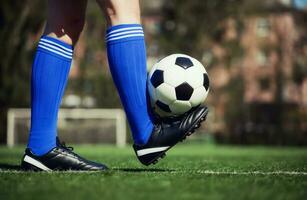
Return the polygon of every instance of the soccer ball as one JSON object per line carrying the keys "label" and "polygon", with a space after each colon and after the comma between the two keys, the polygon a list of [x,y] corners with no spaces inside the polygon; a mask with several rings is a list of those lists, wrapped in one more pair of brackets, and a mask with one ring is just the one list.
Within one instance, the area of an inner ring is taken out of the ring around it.
{"label": "soccer ball", "polygon": [[203,65],[196,59],[184,54],[172,54],[158,61],[152,68],[149,74],[147,83],[148,85],[148,92],[150,97],[151,105],[155,113],[161,117],[177,117],[189,111],[193,108],[199,106],[207,97],[209,90],[209,80],[208,75]]}

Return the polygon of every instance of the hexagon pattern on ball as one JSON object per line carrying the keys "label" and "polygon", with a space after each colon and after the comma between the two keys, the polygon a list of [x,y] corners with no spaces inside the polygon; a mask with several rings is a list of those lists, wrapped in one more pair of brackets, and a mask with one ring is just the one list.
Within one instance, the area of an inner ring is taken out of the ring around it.
{"label": "hexagon pattern on ball", "polygon": [[161,101],[166,104],[170,104],[176,100],[176,95],[175,88],[166,83],[163,83],[157,87],[156,90],[156,98],[160,100]]}
{"label": "hexagon pattern on ball", "polygon": [[172,66],[169,66],[169,67],[165,69],[164,74],[165,79],[163,80],[167,83],[175,87],[181,84],[182,82],[182,80],[184,80],[186,76],[186,70],[176,65]]}
{"label": "hexagon pattern on ball", "polygon": [[186,57],[177,57],[175,63],[177,65],[185,69],[187,69],[192,66],[193,66],[193,64],[191,60],[192,59],[190,59]]}
{"label": "hexagon pattern on ball", "polygon": [[183,101],[177,100],[170,105],[169,106],[172,112],[177,114],[178,115],[184,114],[185,113],[189,111],[192,107],[189,101]]}
{"label": "hexagon pattern on ball", "polygon": [[160,70],[156,70],[152,75],[150,79],[153,86],[156,88],[161,84],[164,82],[163,74],[164,72]]}
{"label": "hexagon pattern on ball", "polygon": [[207,97],[209,89],[209,77],[203,65],[197,60],[187,55],[181,54],[173,54],[162,59],[154,65],[149,74],[148,81],[148,89],[151,103],[155,113],[161,117],[178,116],[183,114],[195,107],[200,105]]}
{"label": "hexagon pattern on ball", "polygon": [[165,112],[171,112],[170,107],[166,104],[158,100],[157,99],[156,104],[159,108]]}
{"label": "hexagon pattern on ball", "polygon": [[209,79],[207,74],[205,74],[207,73],[203,74],[203,78],[204,80],[203,85],[206,89],[207,91],[209,87]]}
{"label": "hexagon pattern on ball", "polygon": [[178,100],[187,100],[185,101],[189,100],[192,94],[194,89],[186,82],[185,82],[181,84],[175,88],[176,94],[177,101]]}
{"label": "hexagon pattern on ball", "polygon": [[199,87],[195,89],[194,90],[192,95],[189,101],[191,103],[192,107],[195,107],[199,105],[199,101],[200,102],[204,99],[206,99],[208,93],[206,89],[202,86]]}
{"label": "hexagon pattern on ball", "polygon": [[186,82],[192,87],[195,88],[199,87],[203,85],[204,80],[203,76],[200,76],[200,70],[199,68],[195,66],[196,67],[192,67],[186,70],[185,71],[186,76],[185,77]]}

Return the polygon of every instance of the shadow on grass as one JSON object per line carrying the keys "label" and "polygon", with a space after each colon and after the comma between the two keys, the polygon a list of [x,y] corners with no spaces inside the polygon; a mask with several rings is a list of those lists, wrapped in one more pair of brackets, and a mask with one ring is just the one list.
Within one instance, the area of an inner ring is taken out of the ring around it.
{"label": "shadow on grass", "polygon": [[116,171],[129,172],[133,173],[146,172],[172,172],[176,170],[171,169],[164,169],[148,168],[114,168],[112,169]]}
{"label": "shadow on grass", "polygon": [[2,163],[0,163],[0,171],[3,170],[1,171],[8,170],[16,170],[14,171],[18,170],[16,171],[22,171],[21,167],[19,166],[21,165],[14,165]]}

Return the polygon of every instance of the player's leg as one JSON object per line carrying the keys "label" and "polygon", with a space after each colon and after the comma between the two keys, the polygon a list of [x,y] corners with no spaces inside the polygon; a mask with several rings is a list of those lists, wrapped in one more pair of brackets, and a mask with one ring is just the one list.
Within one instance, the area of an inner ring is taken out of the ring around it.
{"label": "player's leg", "polygon": [[39,155],[45,154],[51,149],[56,146],[56,139],[57,115],[62,96],[65,88],[68,76],[73,55],[73,46],[77,41],[83,26],[86,1],[81,1],[67,0],[63,1],[59,0],[48,0],[48,11],[46,28],[42,37],[39,42],[32,68],[32,91],[31,89],[32,102],[31,106],[32,108],[31,127],[28,147],[31,149],[34,154]]}
{"label": "player's leg", "polygon": [[28,144],[25,154],[22,161],[22,166],[24,169],[37,170],[50,170],[54,169],[63,170],[67,169],[80,170],[85,170],[104,169],[105,166],[88,161],[73,153],[71,149],[66,147],[59,142],[57,138],[57,117],[60,104],[66,85],[73,55],[73,46],[77,41],[83,27],[86,7],[86,0],[48,0],[48,15],[46,27],[44,33],[39,42],[32,68],[31,95],[31,127]]}
{"label": "player's leg", "polygon": [[108,56],[109,63],[113,78],[118,90],[129,121],[130,126],[133,134],[134,143],[134,149],[139,160],[146,165],[157,162],[158,158],[163,156],[167,150],[192,133],[195,129],[199,127],[201,122],[206,118],[208,111],[206,107],[199,107],[179,120],[170,122],[163,121],[152,123],[150,116],[147,110],[146,91],[146,81],[147,77],[146,70],[146,51],[142,26],[140,24],[140,15],[139,0],[98,0],[105,13],[108,23],[108,28],[106,36]]}
{"label": "player's leg", "polygon": [[47,21],[45,29],[43,35],[47,35],[51,37],[55,38],[69,45],[73,46],[76,44],[83,29],[85,21],[85,17],[87,2],[87,0],[64,0],[66,1],[58,0],[48,0],[48,8]]}
{"label": "player's leg", "polygon": [[134,142],[140,145],[146,144],[150,136],[153,129],[153,124],[151,120],[147,109],[146,94],[146,81],[147,77],[146,66],[146,52],[143,29],[140,23],[140,15],[139,0],[97,0],[105,14],[108,25],[106,37],[108,57],[109,64],[113,79],[118,90],[123,105],[125,109],[133,136]]}

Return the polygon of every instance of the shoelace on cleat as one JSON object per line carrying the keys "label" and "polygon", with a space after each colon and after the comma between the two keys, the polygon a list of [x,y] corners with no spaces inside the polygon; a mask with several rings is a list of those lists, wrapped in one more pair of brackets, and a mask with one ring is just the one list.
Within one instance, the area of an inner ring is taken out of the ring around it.
{"label": "shoelace on cleat", "polygon": [[70,146],[66,146],[65,142],[60,142],[59,140],[58,144],[58,148],[59,147],[69,152],[69,154],[73,155],[79,159],[85,160],[84,159],[74,152],[73,153],[74,148]]}
{"label": "shoelace on cleat", "polygon": [[64,142],[59,142],[59,147],[63,148],[71,152],[75,149],[71,146],[66,146],[66,143]]}

